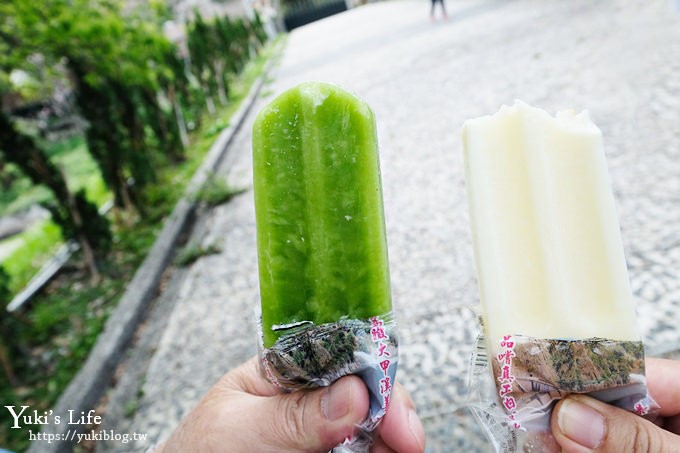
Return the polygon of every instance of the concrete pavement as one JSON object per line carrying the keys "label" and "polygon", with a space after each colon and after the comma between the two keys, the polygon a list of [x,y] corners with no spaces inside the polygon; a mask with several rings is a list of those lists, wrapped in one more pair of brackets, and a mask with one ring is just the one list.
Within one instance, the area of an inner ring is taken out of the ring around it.
{"label": "concrete pavement", "polygon": [[[397,377],[412,393],[427,431],[429,452],[486,451],[490,448],[467,408],[467,376],[469,359],[478,329],[476,318],[478,299],[471,246],[461,158],[460,126],[466,118],[487,114],[518,98],[552,112],[564,108],[587,109],[602,129],[640,321],[650,355],[680,352],[680,25],[680,16],[670,2],[637,0],[587,1],[448,1],[449,21],[430,23],[427,1],[399,0],[361,7],[295,30],[267,88],[230,147],[219,172],[232,184],[251,188],[250,129],[255,113],[278,93],[305,79],[335,82],[362,96],[374,109],[378,125],[394,303],[401,334],[401,362]],[[146,446],[166,437],[183,416],[221,375],[256,352],[254,307],[259,303],[252,190],[227,203],[202,214],[192,234],[195,239],[222,247],[223,253],[202,258],[189,268],[171,273],[127,366],[119,373],[118,386],[110,391],[110,409],[102,426],[120,432],[148,433],[146,443],[98,442],[98,451],[143,451]]]}

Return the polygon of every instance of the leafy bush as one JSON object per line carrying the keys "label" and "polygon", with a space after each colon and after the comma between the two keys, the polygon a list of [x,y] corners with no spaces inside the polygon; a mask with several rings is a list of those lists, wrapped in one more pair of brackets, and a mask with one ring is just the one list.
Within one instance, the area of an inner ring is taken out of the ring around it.
{"label": "leafy bush", "polygon": [[223,179],[218,177],[213,174],[206,181],[203,187],[195,196],[197,200],[211,206],[216,206],[227,202],[232,198],[237,195],[244,192],[245,189],[233,187]]}
{"label": "leafy bush", "polygon": [[[11,298],[11,293],[9,288],[10,280],[10,276],[1,265],[0,268],[0,302],[9,302],[10,296]],[[4,309],[4,304],[0,303],[0,309]]]}
{"label": "leafy bush", "polygon": [[190,265],[202,257],[207,255],[218,254],[222,252],[221,248],[213,244],[207,245],[205,247],[199,244],[189,243],[179,252],[175,261],[176,265],[183,267]]}

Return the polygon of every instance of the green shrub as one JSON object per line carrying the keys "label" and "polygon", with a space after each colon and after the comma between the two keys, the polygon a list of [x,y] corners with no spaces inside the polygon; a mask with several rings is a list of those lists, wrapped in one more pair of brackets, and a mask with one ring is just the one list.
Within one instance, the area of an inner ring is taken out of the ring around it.
{"label": "green shrub", "polygon": [[205,246],[194,243],[189,243],[179,251],[175,262],[178,266],[183,267],[188,266],[204,256],[221,253],[221,248],[213,244]]}
{"label": "green shrub", "polygon": [[224,179],[218,177],[214,175],[209,176],[202,189],[195,194],[196,200],[204,203],[210,206],[216,206],[227,202],[235,196],[246,191],[242,188],[236,188],[227,183]]}

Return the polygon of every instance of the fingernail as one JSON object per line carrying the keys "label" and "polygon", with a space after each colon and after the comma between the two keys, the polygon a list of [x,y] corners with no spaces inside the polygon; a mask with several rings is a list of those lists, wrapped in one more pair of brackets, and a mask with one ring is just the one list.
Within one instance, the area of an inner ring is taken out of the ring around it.
{"label": "fingernail", "polygon": [[348,414],[352,399],[351,390],[351,382],[345,379],[341,379],[328,388],[322,400],[322,408],[324,415],[328,420],[333,421],[337,420]]}
{"label": "fingernail", "polygon": [[424,448],[424,444],[425,434],[423,426],[417,414],[414,409],[410,409],[408,416],[408,424],[410,432],[417,441],[422,450]]}
{"label": "fingernail", "polygon": [[598,447],[602,442],[605,432],[605,422],[602,415],[589,406],[571,399],[566,399],[562,403],[558,413],[557,421],[560,429],[565,435],[575,442],[587,448],[594,449]]}

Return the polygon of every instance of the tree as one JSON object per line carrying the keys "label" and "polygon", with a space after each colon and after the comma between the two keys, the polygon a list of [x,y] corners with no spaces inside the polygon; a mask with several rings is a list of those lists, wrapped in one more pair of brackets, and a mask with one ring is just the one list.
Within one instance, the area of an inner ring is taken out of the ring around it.
{"label": "tree", "polygon": [[[7,311],[4,309],[5,304],[0,304],[0,366],[2,366],[4,373],[11,385],[17,385],[17,380],[11,363],[10,350],[9,345],[6,345],[5,338],[11,338],[5,326],[5,321],[8,317]],[[9,285],[9,277],[5,270],[0,265],[0,302],[9,301],[10,296]]]}
{"label": "tree", "polygon": [[254,20],[251,24],[251,28],[260,46],[264,45],[267,40],[267,34],[265,30],[264,25],[258,12],[256,10]]}
{"label": "tree", "polygon": [[123,16],[119,2],[107,0],[47,0],[40,2],[10,0],[0,7],[0,46],[10,50],[5,64],[14,68],[28,66],[28,55],[39,53],[51,62],[64,61],[76,92],[76,102],[82,115],[89,125],[86,135],[88,147],[99,167],[105,181],[113,192],[116,206],[129,210],[133,206],[143,211],[143,188],[155,179],[155,164],[167,158],[175,161],[181,159],[183,150],[177,126],[170,112],[165,112],[158,102],[160,89],[159,74],[173,71],[166,67],[166,57],[172,46],[163,36],[158,25],[133,14]]}
{"label": "tree", "polygon": [[0,151],[4,159],[14,164],[36,185],[43,185],[51,191],[58,206],[57,215],[54,219],[60,226],[67,237],[70,232],[79,242],[85,262],[91,275],[95,278],[99,277],[95,259],[95,253],[92,244],[97,242],[97,238],[89,237],[85,222],[92,215],[88,203],[84,198],[79,201],[69,192],[65,177],[59,168],[51,162],[32,138],[19,132],[15,129],[8,116],[0,111]]}
{"label": "tree", "polygon": [[203,89],[206,101],[207,108],[210,113],[214,113],[215,109],[213,98],[217,92],[217,85],[214,74],[214,68],[211,63],[211,45],[212,39],[208,25],[196,10],[193,22],[189,25],[189,29],[187,39],[187,45],[189,50],[192,73],[197,78]]}
{"label": "tree", "polygon": [[85,135],[89,150],[100,169],[104,180],[113,193],[115,206],[128,211],[135,208],[143,215],[145,187],[156,179],[156,168],[168,162],[177,162],[183,158],[187,139],[185,115],[194,123],[198,123],[202,112],[198,105],[204,102],[210,114],[215,111],[215,98],[225,105],[229,95],[229,75],[239,72],[252,51],[257,48],[262,28],[258,17],[252,25],[241,19],[231,20],[227,17],[205,20],[197,13],[188,28],[187,45],[190,57],[189,72],[178,55],[178,49],[162,35],[159,17],[166,17],[169,11],[157,0],[140,13],[128,4],[123,12],[123,0],[44,0],[37,2],[22,0],[4,0],[0,5],[0,67],[36,70],[30,59],[39,54],[43,67],[62,67],[74,89],[76,103],[81,114],[88,124]]}

